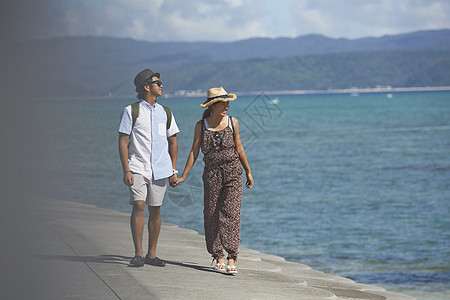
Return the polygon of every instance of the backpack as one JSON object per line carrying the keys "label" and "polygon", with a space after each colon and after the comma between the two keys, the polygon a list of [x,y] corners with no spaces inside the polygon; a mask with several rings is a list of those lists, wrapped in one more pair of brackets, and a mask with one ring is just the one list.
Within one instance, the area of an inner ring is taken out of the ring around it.
{"label": "backpack", "polygon": [[[140,106],[139,103],[141,102],[136,102],[131,105],[132,124],[132,128],[134,128],[135,122],[139,115]],[[165,106],[161,105],[166,113],[167,117],[166,128],[167,131],[170,127],[172,119],[172,114],[170,108],[169,108]]]}

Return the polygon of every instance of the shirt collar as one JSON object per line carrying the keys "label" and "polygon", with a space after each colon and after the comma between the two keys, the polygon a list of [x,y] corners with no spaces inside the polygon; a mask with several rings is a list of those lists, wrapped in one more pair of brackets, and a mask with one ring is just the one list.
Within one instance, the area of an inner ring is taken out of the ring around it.
{"label": "shirt collar", "polygon": [[152,106],[147,102],[144,100],[140,100],[141,105],[142,104],[149,109],[153,109],[152,108],[154,109],[158,103],[156,101],[155,104],[156,105]]}

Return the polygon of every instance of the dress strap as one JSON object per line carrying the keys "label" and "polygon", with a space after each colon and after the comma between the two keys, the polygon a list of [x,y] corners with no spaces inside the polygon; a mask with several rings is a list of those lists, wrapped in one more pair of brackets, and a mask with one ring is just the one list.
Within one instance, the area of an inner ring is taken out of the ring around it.
{"label": "dress strap", "polygon": [[205,128],[205,119],[202,119],[201,122],[201,137],[203,141],[204,132]]}
{"label": "dress strap", "polygon": [[[205,129],[209,129],[209,125],[206,120],[207,119],[202,119],[201,121],[202,127],[201,125],[202,131],[202,136],[203,138],[204,131]],[[230,115],[229,117],[229,120],[228,125],[232,131],[234,136],[234,126],[233,119]]]}
{"label": "dress strap", "polygon": [[234,135],[234,128],[233,119],[230,115],[229,118],[229,125]]}

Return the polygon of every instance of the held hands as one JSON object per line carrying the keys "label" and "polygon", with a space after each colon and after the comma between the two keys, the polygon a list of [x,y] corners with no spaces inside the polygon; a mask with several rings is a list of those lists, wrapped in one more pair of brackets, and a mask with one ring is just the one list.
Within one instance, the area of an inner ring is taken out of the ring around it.
{"label": "held hands", "polygon": [[185,181],[185,177],[182,176],[182,177],[176,179],[173,183],[173,184],[171,183],[170,185],[173,187],[175,187],[181,183]]}
{"label": "held hands", "polygon": [[178,178],[176,174],[173,174],[175,175],[171,175],[173,176],[169,178],[169,182],[171,186],[171,187],[175,187],[179,185],[180,183],[184,182],[186,178],[183,176]]}
{"label": "held hands", "polygon": [[179,185],[181,183],[185,181],[185,177],[183,177],[183,176],[179,178],[178,178],[175,173],[174,175],[171,175],[173,176],[169,178],[169,182],[171,187],[175,187]]}

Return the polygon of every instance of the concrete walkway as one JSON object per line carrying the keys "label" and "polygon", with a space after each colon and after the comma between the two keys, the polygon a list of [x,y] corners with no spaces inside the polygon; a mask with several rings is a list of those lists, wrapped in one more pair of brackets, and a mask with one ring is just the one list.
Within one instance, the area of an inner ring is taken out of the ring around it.
{"label": "concrete walkway", "polygon": [[168,263],[164,269],[147,265],[141,268],[130,267],[128,263],[133,253],[128,214],[77,203],[60,201],[41,200],[38,206],[32,208],[33,227],[31,231],[33,238],[33,254],[29,265],[35,280],[33,299],[229,299],[390,299],[414,299],[404,295],[392,293],[373,285],[360,284],[345,278],[328,275],[301,264],[286,261],[280,257],[265,254],[249,249],[241,249],[237,265],[240,272],[236,275],[227,275],[213,271],[211,266],[211,259],[205,248],[204,238],[195,231],[180,228],[175,225],[164,223],[162,227],[158,246],[157,255]]}

